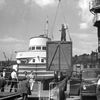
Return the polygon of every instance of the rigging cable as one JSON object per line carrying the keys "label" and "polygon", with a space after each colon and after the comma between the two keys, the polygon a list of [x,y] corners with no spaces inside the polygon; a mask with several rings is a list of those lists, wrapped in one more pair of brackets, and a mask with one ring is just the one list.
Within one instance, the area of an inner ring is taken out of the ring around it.
{"label": "rigging cable", "polygon": [[44,34],[47,38],[48,37],[49,31],[48,32],[49,26],[48,15],[46,18],[46,22],[44,26]]}
{"label": "rigging cable", "polygon": [[61,0],[59,0],[59,2],[57,6],[55,17],[53,23],[51,31],[52,35],[52,39],[54,39],[53,34],[54,29],[57,16],[59,9]]}
{"label": "rigging cable", "polygon": [[[63,11],[63,5],[61,3],[62,13],[65,23],[67,23],[64,12],[63,13],[64,9]],[[66,27],[69,39],[71,40],[69,41],[72,41],[69,30],[68,25],[66,25]]]}

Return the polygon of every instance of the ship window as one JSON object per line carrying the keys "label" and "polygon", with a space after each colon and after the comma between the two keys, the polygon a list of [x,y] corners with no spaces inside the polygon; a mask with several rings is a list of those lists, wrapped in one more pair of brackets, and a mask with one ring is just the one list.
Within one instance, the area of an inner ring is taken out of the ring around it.
{"label": "ship window", "polygon": [[29,47],[29,51],[30,50],[33,48]]}
{"label": "ship window", "polygon": [[75,67],[80,68],[82,66],[77,66]]}
{"label": "ship window", "polygon": [[42,50],[46,50],[46,47],[44,46],[43,45]]}
{"label": "ship window", "polygon": [[33,62],[35,62],[35,59],[33,59]]}
{"label": "ship window", "polygon": [[41,62],[44,62],[44,59],[41,59]]}
{"label": "ship window", "polygon": [[37,45],[36,50],[41,50],[41,48],[42,47],[38,46]]}
{"label": "ship window", "polygon": [[28,59],[21,59],[21,64],[27,64],[28,63]]}
{"label": "ship window", "polygon": [[35,50],[35,47],[32,47],[32,50]]}

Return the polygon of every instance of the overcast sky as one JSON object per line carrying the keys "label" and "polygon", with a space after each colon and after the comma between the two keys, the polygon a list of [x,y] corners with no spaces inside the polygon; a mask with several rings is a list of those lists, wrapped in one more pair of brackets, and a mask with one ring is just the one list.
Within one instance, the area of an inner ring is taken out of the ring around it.
{"label": "overcast sky", "polygon": [[55,26],[52,28],[54,21],[55,16],[59,0],[0,0],[0,60],[4,60],[5,59],[3,53],[4,51],[9,59],[11,56],[15,57],[15,51],[23,51],[23,50],[27,51],[28,49],[29,38],[34,36],[39,35],[44,33],[44,28],[46,20],[47,15],[48,16],[49,24],[49,34],[51,37],[52,33],[51,33],[53,30],[54,39],[56,40],[60,40],[60,34],[61,24],[64,23],[68,25],[70,34],[73,42],[73,55],[77,54],[78,55],[85,53],[91,53],[91,51],[95,51],[97,48],[97,30],[94,26],[93,28],[93,21],[92,23],[93,16],[89,11],[89,0],[61,0],[58,11],[57,16],[55,23]]}

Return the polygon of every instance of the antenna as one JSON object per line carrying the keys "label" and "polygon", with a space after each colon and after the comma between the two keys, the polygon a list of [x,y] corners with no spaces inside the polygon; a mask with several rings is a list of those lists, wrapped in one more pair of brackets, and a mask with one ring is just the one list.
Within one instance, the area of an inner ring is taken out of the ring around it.
{"label": "antenna", "polygon": [[46,36],[48,37],[48,30],[49,26],[48,17],[47,15],[45,27],[45,31],[44,31]]}

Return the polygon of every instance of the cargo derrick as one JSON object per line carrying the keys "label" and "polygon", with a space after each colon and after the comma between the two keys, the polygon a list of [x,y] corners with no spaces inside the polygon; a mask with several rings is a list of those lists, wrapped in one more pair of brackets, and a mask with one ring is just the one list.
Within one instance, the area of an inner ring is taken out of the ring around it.
{"label": "cargo derrick", "polygon": [[98,42],[98,58],[99,68],[100,66],[100,0],[91,0],[89,7],[90,5],[90,11],[94,16],[94,21],[93,19],[94,25],[96,28],[97,26],[97,30]]}
{"label": "cargo derrick", "polygon": [[[65,98],[66,92],[68,96],[68,92],[70,91],[69,86],[70,88],[70,79],[72,71],[72,41],[66,41],[66,31],[67,27],[66,29],[63,23],[62,26],[62,27],[60,31],[61,31],[61,41],[48,41],[47,44],[47,53],[46,51],[47,55],[46,53],[47,57],[47,70],[52,71],[54,71],[55,74],[53,82],[52,81],[49,85],[50,87],[50,93],[56,88],[57,94],[56,93],[57,97],[56,100],[64,100]],[[50,96],[50,100],[52,97],[52,99],[54,98],[51,94]],[[51,87],[55,88],[53,90]],[[56,86],[57,87],[54,87],[52,86]],[[59,91],[59,92],[57,91],[58,89]]]}

